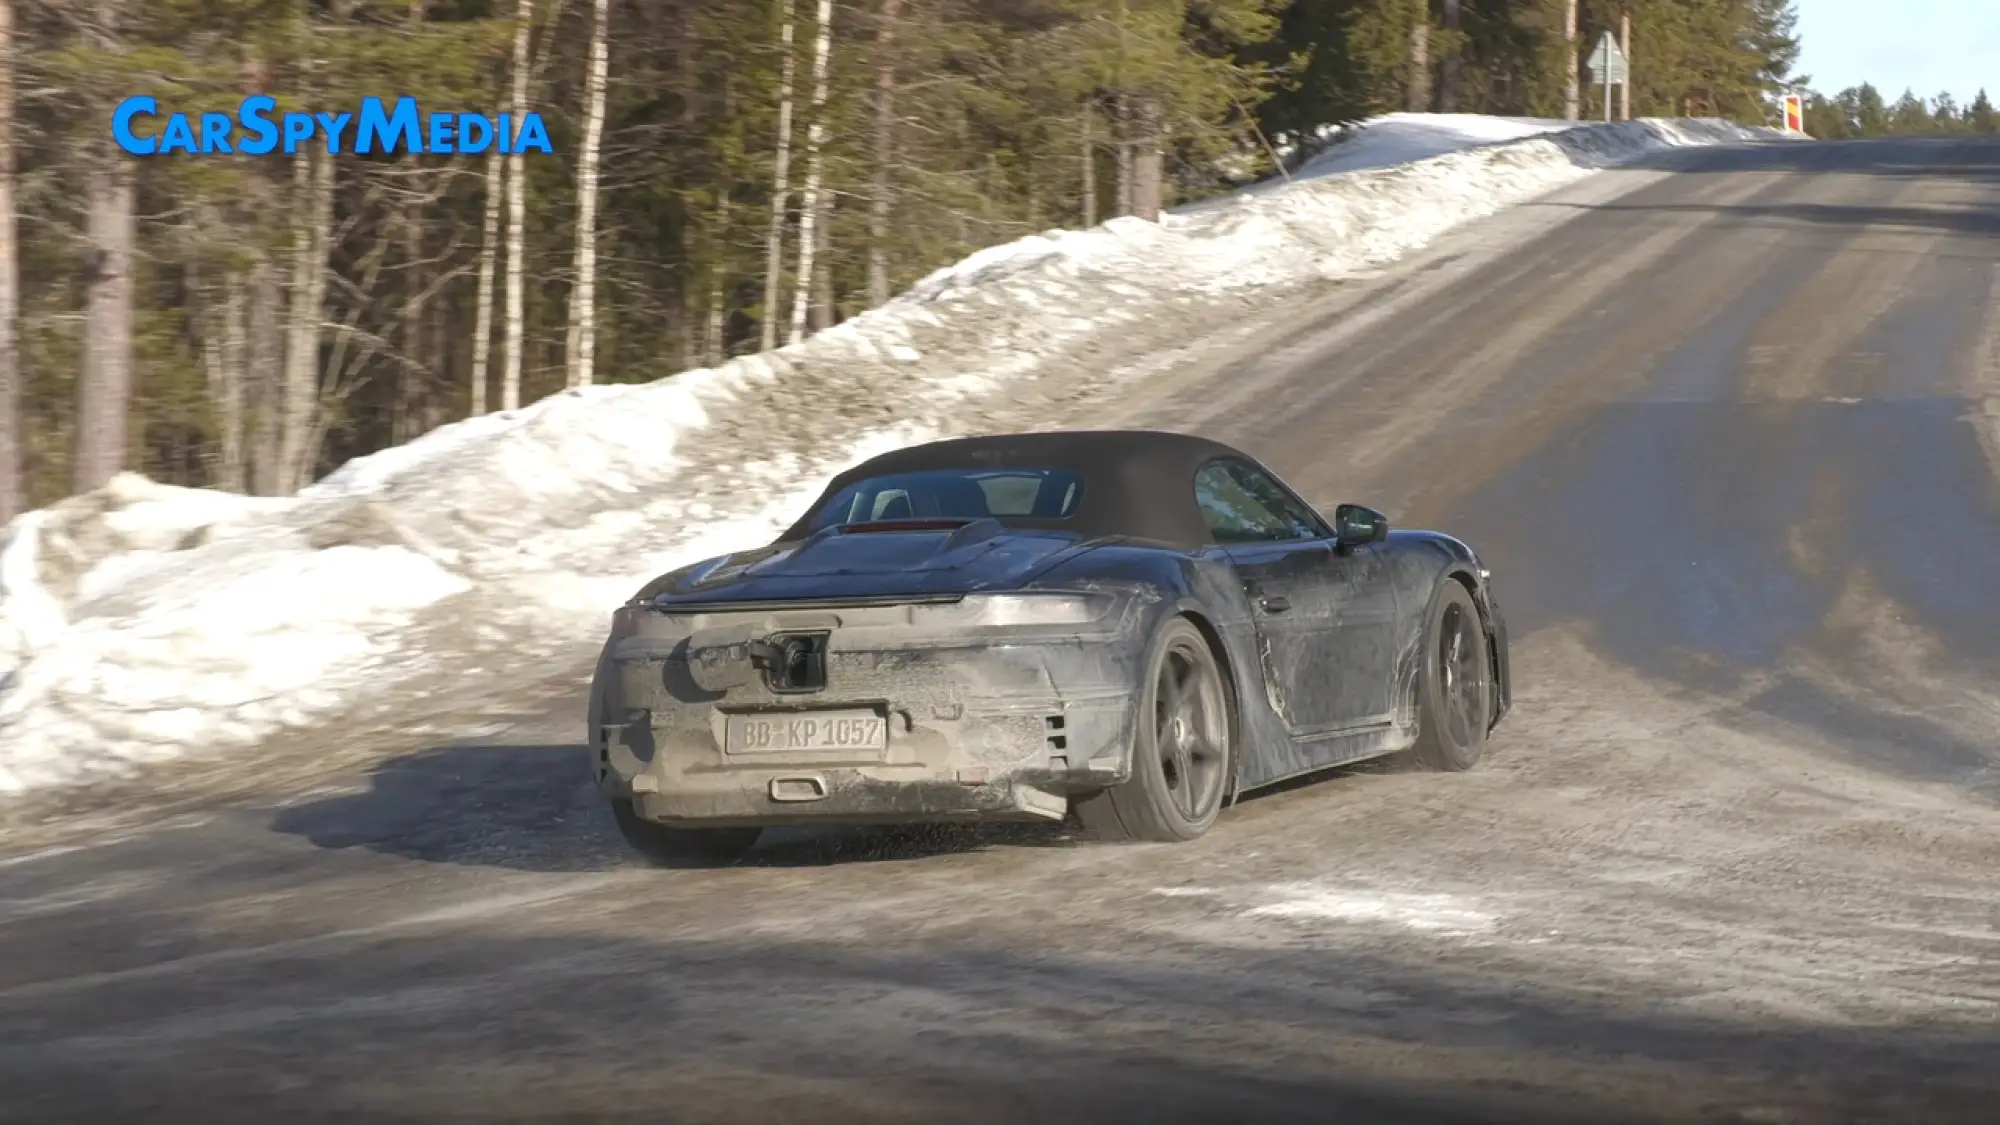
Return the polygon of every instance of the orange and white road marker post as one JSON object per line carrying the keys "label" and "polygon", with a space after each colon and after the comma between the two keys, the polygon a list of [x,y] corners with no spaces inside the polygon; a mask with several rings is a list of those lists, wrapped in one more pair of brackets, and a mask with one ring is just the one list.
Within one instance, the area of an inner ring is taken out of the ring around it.
{"label": "orange and white road marker post", "polygon": [[1783,96],[1784,120],[1784,127],[1787,132],[1801,136],[1805,135],[1803,124],[1803,97],[1797,94],[1788,94]]}

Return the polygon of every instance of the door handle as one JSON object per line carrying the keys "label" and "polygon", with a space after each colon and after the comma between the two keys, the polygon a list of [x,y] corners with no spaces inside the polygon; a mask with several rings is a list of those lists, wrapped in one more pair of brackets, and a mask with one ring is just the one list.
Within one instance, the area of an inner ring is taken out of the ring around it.
{"label": "door handle", "polygon": [[1259,603],[1260,607],[1268,613],[1281,613],[1290,609],[1291,604],[1288,598],[1280,595],[1267,595],[1260,598]]}

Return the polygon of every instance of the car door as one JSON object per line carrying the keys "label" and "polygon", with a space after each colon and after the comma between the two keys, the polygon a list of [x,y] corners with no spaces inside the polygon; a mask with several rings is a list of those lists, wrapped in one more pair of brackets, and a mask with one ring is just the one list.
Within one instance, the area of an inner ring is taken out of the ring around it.
{"label": "car door", "polygon": [[1330,687],[1350,725],[1368,727],[1387,725],[1394,720],[1400,647],[1405,631],[1387,543],[1334,544],[1326,574],[1336,631],[1335,684]]}
{"label": "car door", "polygon": [[1384,560],[1373,545],[1339,547],[1323,521],[1269,473],[1246,461],[1226,457],[1203,467],[1196,475],[1196,495],[1213,536],[1230,558],[1244,584],[1257,627],[1267,683],[1275,689],[1275,705],[1295,735],[1308,736],[1387,723],[1393,708],[1396,607]]}

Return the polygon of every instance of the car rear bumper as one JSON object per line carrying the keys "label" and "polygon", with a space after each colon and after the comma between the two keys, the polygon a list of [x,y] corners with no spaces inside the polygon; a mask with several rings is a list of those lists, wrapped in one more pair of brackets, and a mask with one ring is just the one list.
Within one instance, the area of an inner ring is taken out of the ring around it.
{"label": "car rear bumper", "polygon": [[882,707],[891,722],[887,750],[862,762],[798,755],[732,755],[708,733],[636,713],[608,726],[598,752],[598,781],[608,797],[629,797],[642,818],[679,827],[829,823],[864,824],[974,820],[1046,821],[1064,818],[1070,797],[1117,783],[1129,775],[1129,756],[1123,752],[1130,711],[1129,698],[1111,697],[1088,702],[1042,700],[998,714],[962,713],[955,717],[922,716],[892,704]]}
{"label": "car rear bumper", "polygon": [[[1052,785],[1034,785],[1029,777],[1017,775],[982,784],[926,778],[881,778],[860,770],[773,771],[769,778],[712,778],[675,786],[671,791],[633,793],[633,807],[643,819],[678,827],[774,826],[824,824],[857,825],[978,821],[1059,821],[1066,815],[1069,800]],[[813,798],[779,800],[774,795],[782,784],[796,796],[811,785]]]}
{"label": "car rear bumper", "polygon": [[[973,639],[916,636],[894,626],[892,610],[844,612],[831,627],[823,691],[775,693],[762,678],[732,672],[733,651],[710,645],[703,635],[612,638],[594,691],[591,738],[598,786],[612,800],[627,799],[643,819],[676,826],[1060,820],[1071,798],[1126,780],[1141,633],[1130,620],[1111,621],[1094,633],[1000,634]],[[865,712],[884,723],[887,743],[866,751],[745,750],[728,745],[729,716],[804,717],[830,711]]]}

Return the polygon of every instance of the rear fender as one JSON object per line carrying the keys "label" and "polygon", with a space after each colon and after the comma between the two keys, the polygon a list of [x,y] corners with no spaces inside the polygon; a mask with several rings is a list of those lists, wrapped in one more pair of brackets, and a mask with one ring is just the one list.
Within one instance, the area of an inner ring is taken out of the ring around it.
{"label": "rear fender", "polygon": [[1188,570],[1189,593],[1178,600],[1174,611],[1192,617],[1216,648],[1230,693],[1234,741],[1230,801],[1242,790],[1244,778],[1257,779],[1293,771],[1298,753],[1266,682],[1260,639],[1247,597],[1233,568],[1218,559],[1191,559]]}

